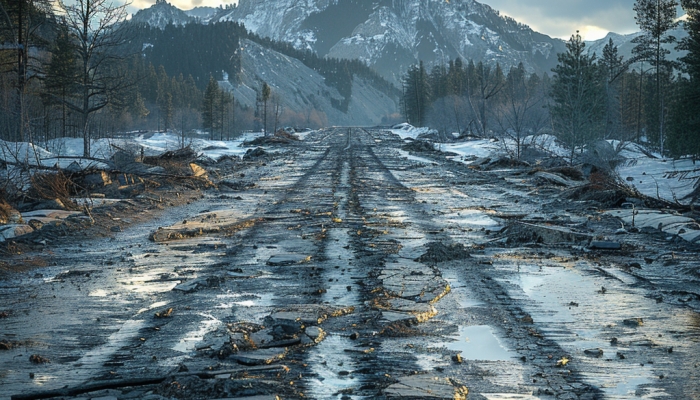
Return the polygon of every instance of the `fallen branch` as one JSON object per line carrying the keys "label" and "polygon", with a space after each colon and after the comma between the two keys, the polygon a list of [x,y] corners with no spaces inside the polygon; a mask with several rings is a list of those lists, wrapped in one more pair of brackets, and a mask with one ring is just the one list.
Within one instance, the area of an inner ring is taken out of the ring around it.
{"label": "fallen branch", "polygon": [[107,381],[88,384],[71,388],[64,388],[25,394],[12,395],[10,400],[31,400],[46,399],[56,397],[60,397],[75,396],[87,393],[103,390],[142,386],[158,384],[163,382],[170,378],[178,378],[190,376],[196,376],[202,379],[211,379],[217,376],[229,374],[239,376],[252,372],[273,371],[278,370],[287,371],[288,367],[281,365],[276,365],[272,366],[264,366],[213,371],[187,372],[164,376],[145,378],[134,378],[128,379]]}

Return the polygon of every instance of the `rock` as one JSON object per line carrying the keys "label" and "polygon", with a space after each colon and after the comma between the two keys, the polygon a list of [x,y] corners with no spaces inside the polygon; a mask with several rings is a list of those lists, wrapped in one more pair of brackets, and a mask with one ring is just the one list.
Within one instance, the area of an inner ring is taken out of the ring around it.
{"label": "rock", "polygon": [[122,232],[122,228],[120,226],[116,225],[110,228],[110,231],[115,233]]}
{"label": "rock", "polygon": [[[317,344],[324,340],[327,334],[319,327],[315,326],[311,326],[306,328],[304,332],[306,336],[310,339],[311,343],[308,344]],[[304,342],[304,340],[301,341]],[[303,343],[306,344],[308,343]]]}
{"label": "rock", "polygon": [[311,256],[309,256],[298,254],[279,254],[271,257],[267,262],[267,266],[286,266],[304,263],[311,261]]}
{"label": "rock", "polygon": [[244,156],[243,157],[244,160],[249,160],[265,156],[268,153],[266,152],[262,148],[258,147],[256,148],[247,150]]}
{"label": "rock", "polygon": [[602,357],[604,353],[603,349],[599,348],[594,348],[596,349],[588,349],[584,350],[584,354],[594,357]]}
{"label": "rock", "polygon": [[630,319],[625,319],[623,322],[624,325],[634,327],[638,327],[643,325],[643,319],[641,318],[628,318]]}
{"label": "rock", "polygon": [[240,352],[229,356],[240,364],[250,366],[271,364],[285,358],[287,353],[287,349],[273,348],[265,349],[252,351]]}
{"label": "rock", "polygon": [[34,232],[34,230],[31,226],[23,224],[11,224],[0,226],[0,242],[4,242],[6,240],[11,239],[28,234]]}

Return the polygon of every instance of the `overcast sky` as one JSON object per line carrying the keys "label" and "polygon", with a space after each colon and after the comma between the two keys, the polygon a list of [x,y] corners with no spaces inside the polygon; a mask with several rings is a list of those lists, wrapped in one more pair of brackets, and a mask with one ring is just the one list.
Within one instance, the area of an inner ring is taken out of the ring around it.
{"label": "overcast sky", "polygon": [[[638,30],[635,24],[633,8],[635,0],[479,0],[504,14],[510,16],[539,32],[555,37],[568,39],[576,30],[580,31],[585,40],[594,40],[603,37],[610,31],[622,34],[632,33]],[[185,10],[200,6],[210,6],[217,7],[222,4],[230,4],[238,0],[168,0],[171,4]],[[156,0],[133,0],[134,10],[149,7]]]}

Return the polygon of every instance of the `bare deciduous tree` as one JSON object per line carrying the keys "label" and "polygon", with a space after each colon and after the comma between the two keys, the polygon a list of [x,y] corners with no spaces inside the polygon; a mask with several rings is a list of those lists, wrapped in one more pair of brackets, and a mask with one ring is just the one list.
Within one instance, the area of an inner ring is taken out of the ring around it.
{"label": "bare deciduous tree", "polygon": [[73,0],[59,2],[60,11],[64,16],[66,24],[76,43],[76,48],[80,70],[77,85],[79,94],[73,99],[67,99],[67,106],[81,116],[81,125],[84,143],[84,156],[89,157],[91,135],[90,118],[93,114],[107,106],[110,102],[110,97],[128,84],[119,70],[115,67],[115,63],[124,58],[117,54],[117,49],[125,44],[126,38],[125,32],[118,25],[126,19],[128,2],[121,5],[116,5],[110,0]]}

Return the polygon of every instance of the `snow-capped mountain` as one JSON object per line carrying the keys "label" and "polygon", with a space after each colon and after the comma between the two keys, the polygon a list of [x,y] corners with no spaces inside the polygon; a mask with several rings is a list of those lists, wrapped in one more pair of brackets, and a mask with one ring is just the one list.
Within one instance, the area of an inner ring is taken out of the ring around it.
{"label": "snow-capped mountain", "polygon": [[221,11],[218,8],[202,6],[203,7],[196,7],[190,10],[183,11],[189,16],[195,18],[197,22],[204,23],[204,24],[209,23],[211,19],[217,15]]}
{"label": "snow-capped mountain", "polygon": [[163,29],[169,24],[178,25],[185,25],[189,23],[195,22],[195,18],[174,6],[170,4],[165,0],[156,0],[155,4],[147,9],[140,10],[132,16],[131,21],[134,23],[140,23]]}
{"label": "snow-capped mountain", "polygon": [[258,35],[292,43],[298,48],[310,49],[322,56],[362,60],[396,83],[408,66],[422,60],[429,65],[434,62],[443,62],[457,57],[494,64],[498,61],[505,69],[522,61],[528,70],[540,72],[549,71],[557,62],[556,54],[565,50],[563,41],[540,34],[510,18],[502,16],[489,6],[473,0],[240,0],[238,6],[219,14],[215,19],[239,21]]}
{"label": "snow-capped mountain", "polygon": [[[619,55],[623,56],[625,61],[632,58],[632,49],[637,45],[631,41],[643,34],[640,32],[624,35],[617,34],[611,32],[604,38],[594,41],[587,41],[586,44],[589,54],[595,53],[598,57],[602,56],[604,47],[608,44],[610,39],[612,39],[614,45],[618,47],[618,51]],[[686,52],[676,50],[676,44],[666,44],[662,46],[671,52],[667,55],[667,59],[676,60],[686,54]],[[687,37],[687,31],[681,27],[680,27],[668,32],[678,40]]]}

